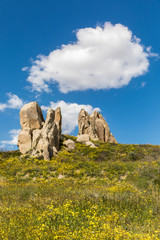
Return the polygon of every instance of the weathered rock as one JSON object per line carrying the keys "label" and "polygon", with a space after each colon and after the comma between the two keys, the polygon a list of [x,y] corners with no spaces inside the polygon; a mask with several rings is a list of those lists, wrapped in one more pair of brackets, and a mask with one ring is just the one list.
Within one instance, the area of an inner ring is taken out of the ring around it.
{"label": "weathered rock", "polygon": [[63,142],[63,144],[70,150],[74,150],[75,148],[75,142],[73,140],[69,139]]}
{"label": "weathered rock", "polygon": [[81,109],[81,110],[78,117],[79,134],[80,135],[84,134],[88,134],[90,126],[90,115],[83,109]]}
{"label": "weathered rock", "polygon": [[55,120],[54,120],[57,126],[59,132],[59,136],[61,136],[61,132],[62,122],[61,110],[59,106],[55,111]]}
{"label": "weathered rock", "polygon": [[[46,159],[50,159],[53,155],[53,147],[55,147],[58,151],[59,147],[59,130],[56,123],[54,122],[55,118],[55,111],[52,109],[48,109],[46,120],[44,125],[41,131],[42,139],[43,140],[41,145],[40,150],[42,150],[44,154],[44,158]],[[43,147],[42,145],[43,143]]]}
{"label": "weathered rock", "polygon": [[85,144],[86,146],[90,146],[92,148],[96,148],[95,144],[90,141],[89,141],[85,142]]}
{"label": "weathered rock", "polygon": [[32,148],[35,148],[37,145],[41,137],[41,130],[39,129],[35,129],[34,131],[33,129],[32,136]]}
{"label": "weathered rock", "polygon": [[48,109],[47,114],[47,116],[45,122],[44,121],[41,109],[37,103],[36,102],[32,102],[28,104],[27,104],[21,109],[20,114],[20,120],[22,129],[19,136],[18,141],[18,145],[20,150],[23,154],[28,152],[29,150],[31,155],[36,156],[42,157],[42,155],[44,159],[49,159],[55,154],[56,154],[59,148],[60,139],[61,133],[61,129],[62,121],[61,112],[60,108],[57,108],[55,112],[53,109]]}
{"label": "weathered rock", "polygon": [[37,102],[31,102],[23,106],[20,112],[20,121],[21,127],[22,129],[26,128],[30,128],[31,130],[36,129],[40,129],[42,128],[42,124],[44,121],[43,114],[42,116],[42,111],[40,107]]}
{"label": "weathered rock", "polygon": [[22,130],[21,131],[18,138],[18,144],[20,152],[24,154],[24,153],[28,152],[31,148],[32,146],[31,131],[29,128],[26,128]]}
{"label": "weathered rock", "polygon": [[[95,140],[99,140],[103,142],[117,143],[116,139],[114,137],[110,131],[109,127],[107,123],[103,117],[99,112],[95,111],[93,113],[91,116],[83,109],[79,112],[78,121],[79,131],[77,140],[79,137],[83,138],[83,135],[89,135],[89,138],[95,141]],[[85,140],[84,142],[86,142]]]}
{"label": "weathered rock", "polygon": [[116,139],[115,138],[111,132],[108,140],[109,143],[117,143]]}
{"label": "weathered rock", "polygon": [[82,143],[86,142],[90,140],[89,134],[81,134],[83,135],[78,135],[76,141],[78,142],[82,142]]}

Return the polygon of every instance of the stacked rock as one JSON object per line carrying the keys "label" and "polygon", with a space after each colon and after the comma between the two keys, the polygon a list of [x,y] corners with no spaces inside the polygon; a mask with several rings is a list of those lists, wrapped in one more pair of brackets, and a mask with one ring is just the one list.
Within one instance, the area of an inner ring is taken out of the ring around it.
{"label": "stacked rock", "polygon": [[35,156],[42,157],[45,159],[49,159],[57,152],[59,148],[61,132],[62,120],[61,112],[60,108],[55,109],[57,110],[49,109],[48,108],[46,120],[44,122],[42,111],[40,107],[37,102],[31,102],[25,105],[24,105],[20,112],[20,117],[21,131],[18,138],[18,144],[20,152],[24,154],[28,152],[30,152],[31,155]]}
{"label": "stacked rock", "polygon": [[[87,140],[89,137],[89,139],[94,141],[97,140],[104,142],[114,143],[118,143],[117,142],[115,138],[110,131],[109,127],[107,123],[103,117],[99,112],[95,111],[94,111],[92,115],[90,115],[83,109],[82,109],[79,114],[78,119],[78,123],[79,129],[78,138],[83,138],[83,135]],[[88,135],[88,138],[87,137],[86,135]]]}

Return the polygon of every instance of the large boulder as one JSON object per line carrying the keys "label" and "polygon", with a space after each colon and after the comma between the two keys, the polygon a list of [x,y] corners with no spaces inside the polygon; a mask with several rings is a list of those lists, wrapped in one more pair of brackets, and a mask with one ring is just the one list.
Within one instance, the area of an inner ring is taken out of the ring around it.
{"label": "large boulder", "polygon": [[42,124],[44,121],[44,120],[41,108],[40,107],[37,102],[31,102],[29,103],[24,105],[21,110],[20,113],[20,121],[21,127],[22,129],[27,128],[32,129],[30,130],[36,129],[40,129],[42,128]]}
{"label": "large boulder", "polygon": [[82,135],[78,135],[76,141],[78,142],[82,142],[82,143],[86,142],[90,140],[90,136],[87,134],[80,134]]}
{"label": "large boulder", "polygon": [[73,140],[69,139],[67,140],[66,140],[62,143],[70,150],[74,150],[75,148],[75,142]]}
{"label": "large boulder", "polygon": [[109,127],[107,123],[103,117],[99,112],[95,111],[94,111],[92,115],[90,115],[83,109],[79,112],[78,121],[79,131],[77,140],[78,138],[83,139],[83,135],[84,136],[88,135],[91,140],[99,140],[103,142],[116,143],[118,143],[117,142],[115,138],[110,131]]}
{"label": "large boulder", "polygon": [[85,142],[85,144],[86,146],[90,146],[92,148],[96,148],[95,144],[90,141],[89,141]]}
{"label": "large boulder", "polygon": [[62,120],[61,113],[61,109],[59,108],[55,109],[57,110],[49,109],[48,108],[46,120],[44,122],[42,111],[39,105],[35,102],[30,102],[32,103],[27,104],[21,109],[20,114],[21,131],[18,138],[18,145],[20,150],[23,154],[29,152],[30,152],[30,154],[34,156],[42,157],[45,159],[49,159],[58,151],[59,147],[61,132]]}

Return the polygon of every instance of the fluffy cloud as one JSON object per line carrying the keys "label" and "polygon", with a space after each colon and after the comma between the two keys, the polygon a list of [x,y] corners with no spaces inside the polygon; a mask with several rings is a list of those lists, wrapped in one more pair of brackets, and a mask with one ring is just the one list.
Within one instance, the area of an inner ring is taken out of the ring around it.
{"label": "fluffy cloud", "polygon": [[80,105],[76,103],[67,103],[63,101],[61,101],[54,103],[55,102],[50,102],[50,106],[49,107],[43,106],[41,106],[42,110],[46,110],[49,108],[57,109],[55,108],[60,107],[61,107],[62,115],[62,130],[64,134],[68,134],[72,132],[78,125],[78,115],[80,111],[82,108],[84,109],[90,114],[95,110],[100,111],[100,109],[98,108],[94,108],[90,105]]}
{"label": "fluffy cloud", "polygon": [[[47,56],[39,55],[30,68],[28,68],[29,74],[27,81],[31,83],[33,90],[40,92],[44,91],[49,93],[50,89],[49,83],[58,83],[59,89],[61,92],[66,93],[70,91],[80,90],[95,89],[95,90],[102,89],[119,88],[129,84],[132,78],[139,76],[147,72],[149,65],[148,57],[158,55],[151,53],[151,47],[146,48],[140,43],[140,39],[136,38],[129,29],[121,24],[112,25],[111,23],[106,22],[103,27],[99,26],[95,28],[85,28],[77,30],[76,35],[77,41],[71,44],[66,45],[62,45],[60,49],[54,50]],[[22,69],[26,71],[26,68]]]}
{"label": "fluffy cloud", "polygon": [[2,146],[4,147],[6,145],[17,145],[18,136],[20,132],[20,129],[13,129],[10,131],[9,132],[11,140],[5,140],[0,142],[3,144]]}
{"label": "fluffy cloud", "polygon": [[9,98],[9,100],[5,103],[0,103],[0,111],[2,111],[6,109],[6,108],[15,109],[20,109],[23,105],[24,104],[22,100],[16,95],[14,94],[9,93],[7,94]]}

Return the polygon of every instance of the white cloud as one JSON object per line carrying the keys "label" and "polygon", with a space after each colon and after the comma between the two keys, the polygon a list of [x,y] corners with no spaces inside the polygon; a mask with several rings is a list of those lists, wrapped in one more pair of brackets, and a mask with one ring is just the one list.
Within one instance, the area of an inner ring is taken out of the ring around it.
{"label": "white cloud", "polygon": [[6,140],[0,142],[4,145],[2,146],[9,145],[17,145],[18,136],[20,132],[21,129],[13,129],[9,131],[10,136],[11,140]]}
{"label": "white cloud", "polygon": [[[119,88],[129,84],[132,78],[142,75],[148,71],[149,64],[148,57],[153,56],[157,56],[157,54],[151,53],[151,47],[146,48],[140,43],[140,39],[134,36],[129,29],[121,24],[112,25],[111,23],[107,22],[102,27],[98,26],[95,28],[85,28],[77,30],[76,35],[77,41],[71,44],[66,45],[62,45],[60,49],[54,50],[47,56],[39,55],[28,70],[29,74],[27,81],[31,83],[33,90],[40,92],[44,91],[49,93],[50,89],[49,83],[58,83],[60,91],[64,93],[71,91],[79,90],[96,89],[94,90],[102,89]],[[23,68],[23,70],[27,70],[27,68]]]}
{"label": "white cloud", "polygon": [[2,111],[6,109],[6,108],[15,109],[20,109],[24,104],[22,100],[16,95],[11,93],[6,94],[8,95],[9,99],[6,103],[0,103],[0,111]]}
{"label": "white cloud", "polygon": [[7,104],[1,103],[0,104],[0,111],[3,111],[6,107],[7,109]]}
{"label": "white cloud", "polygon": [[43,106],[41,106],[42,110],[46,110],[49,108],[56,109],[57,107],[61,107],[62,115],[62,130],[64,134],[68,134],[73,132],[73,131],[78,125],[78,115],[80,111],[82,108],[84,109],[90,114],[95,110],[100,111],[100,109],[98,108],[94,108],[90,105],[86,105],[80,104],[80,105],[76,103],[67,103],[63,101],[61,101],[54,103],[55,102],[50,102],[50,106],[49,107]]}

